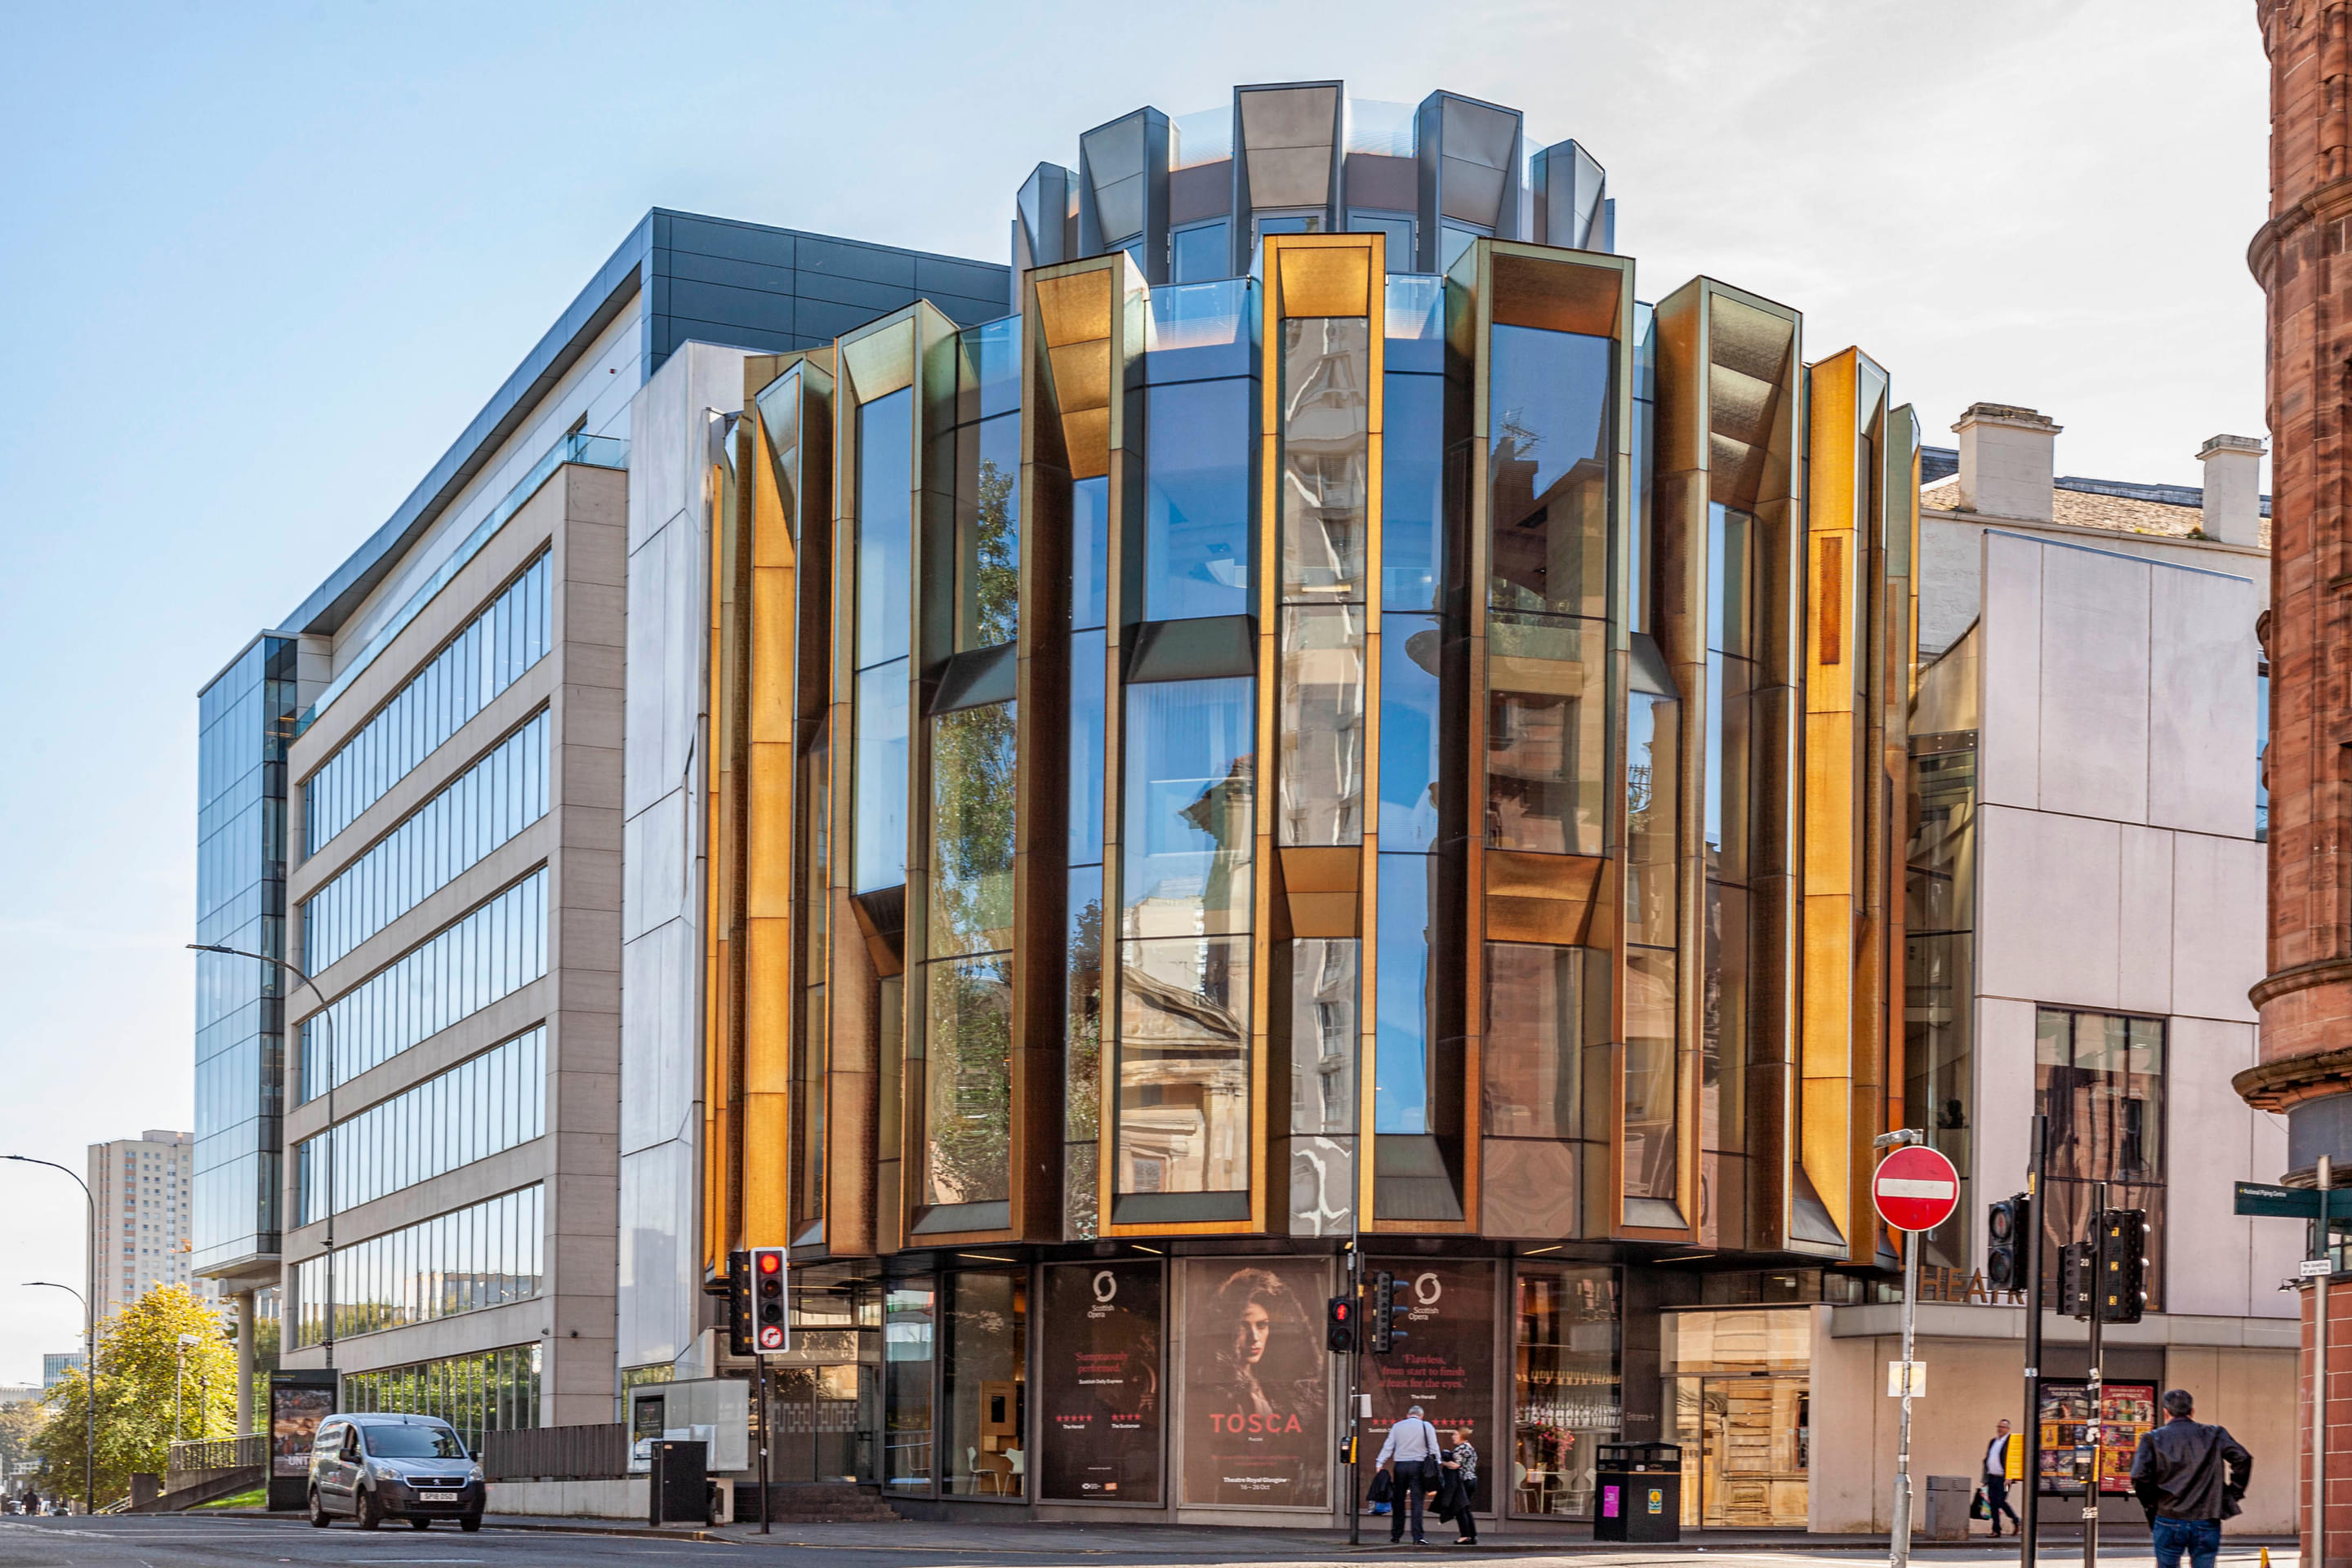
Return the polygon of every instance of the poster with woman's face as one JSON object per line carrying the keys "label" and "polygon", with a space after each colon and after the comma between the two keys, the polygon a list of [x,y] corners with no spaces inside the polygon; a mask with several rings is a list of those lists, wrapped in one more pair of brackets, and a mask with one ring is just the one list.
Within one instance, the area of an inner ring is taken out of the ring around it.
{"label": "poster with woman's face", "polygon": [[1183,1453],[1183,1500],[1189,1504],[1328,1509],[1332,1441],[1328,1392],[1329,1359],[1318,1328],[1330,1277],[1321,1259],[1267,1258],[1245,1260],[1192,1259],[1185,1264]]}
{"label": "poster with woman's face", "polygon": [[334,1391],[328,1387],[275,1384],[270,1389],[273,1476],[299,1477],[307,1475],[319,1424],[334,1412]]}
{"label": "poster with woman's face", "polygon": [[1160,1501],[1161,1406],[1160,1385],[1161,1321],[1160,1268],[1155,1263],[1054,1265],[1045,1269],[1043,1371],[1045,1442],[1041,1497],[1054,1500],[1157,1502]]}

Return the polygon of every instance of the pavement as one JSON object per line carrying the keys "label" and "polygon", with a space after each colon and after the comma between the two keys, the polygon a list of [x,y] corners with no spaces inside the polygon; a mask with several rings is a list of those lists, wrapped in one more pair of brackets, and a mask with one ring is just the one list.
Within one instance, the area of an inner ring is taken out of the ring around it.
{"label": "pavement", "polygon": [[[479,1533],[464,1534],[446,1523],[420,1532],[395,1525],[364,1533],[345,1521],[322,1532],[298,1517],[219,1510],[200,1514],[51,1519],[0,1518],[0,1568],[218,1568],[224,1564],[457,1565],[515,1568],[644,1562],[756,1563],[781,1550],[799,1568],[1192,1568],[1213,1563],[1295,1568],[1365,1560],[1473,1556],[1482,1563],[1519,1565],[1591,1564],[1598,1568],[1691,1568],[1699,1555],[1720,1568],[1854,1568],[1885,1560],[1885,1539],[1712,1531],[1673,1546],[1617,1546],[1555,1537],[1489,1537],[1479,1548],[1389,1546],[1383,1521],[1355,1548],[1337,1531],[1261,1531],[1159,1525],[1099,1526],[1039,1522],[781,1525],[763,1539],[753,1526],[651,1529],[614,1521],[570,1521],[493,1516]],[[2016,1561],[2015,1546],[1981,1538],[1967,1546],[1915,1546],[1916,1563],[1986,1568]],[[2100,1554],[2100,1568],[2153,1568],[2145,1540],[2115,1542]],[[2222,1568],[2261,1568],[2258,1545],[2225,1538]],[[2051,1568],[2074,1568],[2080,1547],[2046,1542],[2042,1556]],[[2269,1568],[2298,1568],[2290,1544],[2269,1547]]]}

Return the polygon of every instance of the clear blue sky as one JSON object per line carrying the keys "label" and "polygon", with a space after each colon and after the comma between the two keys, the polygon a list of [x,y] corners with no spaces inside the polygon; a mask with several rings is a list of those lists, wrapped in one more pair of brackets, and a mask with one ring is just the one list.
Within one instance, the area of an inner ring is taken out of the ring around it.
{"label": "clear blue sky", "polygon": [[[0,1148],[80,1163],[88,1142],[189,1122],[194,690],[255,631],[276,623],[395,506],[636,219],[654,204],[1002,260],[1012,194],[1036,160],[1074,161],[1077,132],[1147,101],[1174,115],[1222,104],[1234,82],[1344,76],[1355,96],[1412,101],[1438,86],[1523,108],[1536,134],[1582,139],[1603,162],[1650,299],[1701,270],[1803,308],[1814,355],[1859,342],[1888,367],[1937,442],[1969,401],[2029,403],[2062,422],[2061,471],[2191,483],[2204,436],[2262,432],[2260,299],[2242,258],[2265,205],[2266,74],[2249,5],[2152,0],[2127,7],[2056,3],[1524,3],[1144,5],[1095,46],[1101,5],[53,5],[0,1],[0,702],[9,742],[0,752]],[[0,1255],[24,1277],[79,1278],[79,1211],[63,1177],[0,1165]],[[79,1332],[66,1297],[16,1289],[0,1276],[0,1382],[27,1381]]]}

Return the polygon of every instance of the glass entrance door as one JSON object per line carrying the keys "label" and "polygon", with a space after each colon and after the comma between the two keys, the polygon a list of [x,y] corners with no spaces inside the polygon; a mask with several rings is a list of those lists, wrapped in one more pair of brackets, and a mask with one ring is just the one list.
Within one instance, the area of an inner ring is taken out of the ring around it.
{"label": "glass entrance door", "polygon": [[1809,1378],[1800,1376],[1749,1375],[1674,1378],[1676,1434],[1684,1457],[1683,1522],[1686,1528],[1802,1528],[1807,1524],[1810,1421]]}

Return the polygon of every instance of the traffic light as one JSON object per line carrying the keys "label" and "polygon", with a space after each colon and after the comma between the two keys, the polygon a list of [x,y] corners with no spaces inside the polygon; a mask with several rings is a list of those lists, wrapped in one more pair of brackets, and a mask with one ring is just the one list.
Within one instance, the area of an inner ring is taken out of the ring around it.
{"label": "traffic light", "polygon": [[1382,1269],[1372,1276],[1371,1297],[1367,1321],[1367,1350],[1373,1354],[1387,1354],[1393,1349],[1395,1304],[1395,1279],[1392,1273]]}
{"label": "traffic light", "polygon": [[2068,1243],[2062,1248],[2059,1310],[2064,1315],[2084,1319],[2090,1317],[2096,1283],[2096,1259],[2094,1245],[2086,1242]]}
{"label": "traffic light", "polygon": [[1987,1286],[1995,1292],[2024,1290],[2028,1286],[2029,1244],[2032,1229],[2031,1198],[2021,1193],[1990,1205],[1988,1211],[1988,1245],[1985,1275]]}
{"label": "traffic light", "polygon": [[780,1247],[757,1247],[750,1249],[754,1348],[761,1354],[781,1353],[790,1348],[787,1305],[785,1249]]}
{"label": "traffic light", "polygon": [[1355,1323],[1356,1303],[1349,1297],[1335,1297],[1328,1300],[1327,1305],[1327,1346],[1332,1353],[1346,1354],[1353,1351],[1355,1343]]}
{"label": "traffic light", "polygon": [[751,1275],[749,1252],[739,1249],[729,1253],[726,1284],[730,1353],[736,1356],[750,1356],[753,1349]]}
{"label": "traffic light", "polygon": [[2131,1209],[2111,1209],[2097,1216],[2095,1309],[2102,1323],[2133,1323],[2141,1321],[2146,1298],[2146,1243],[2148,1229],[2145,1211]]}

